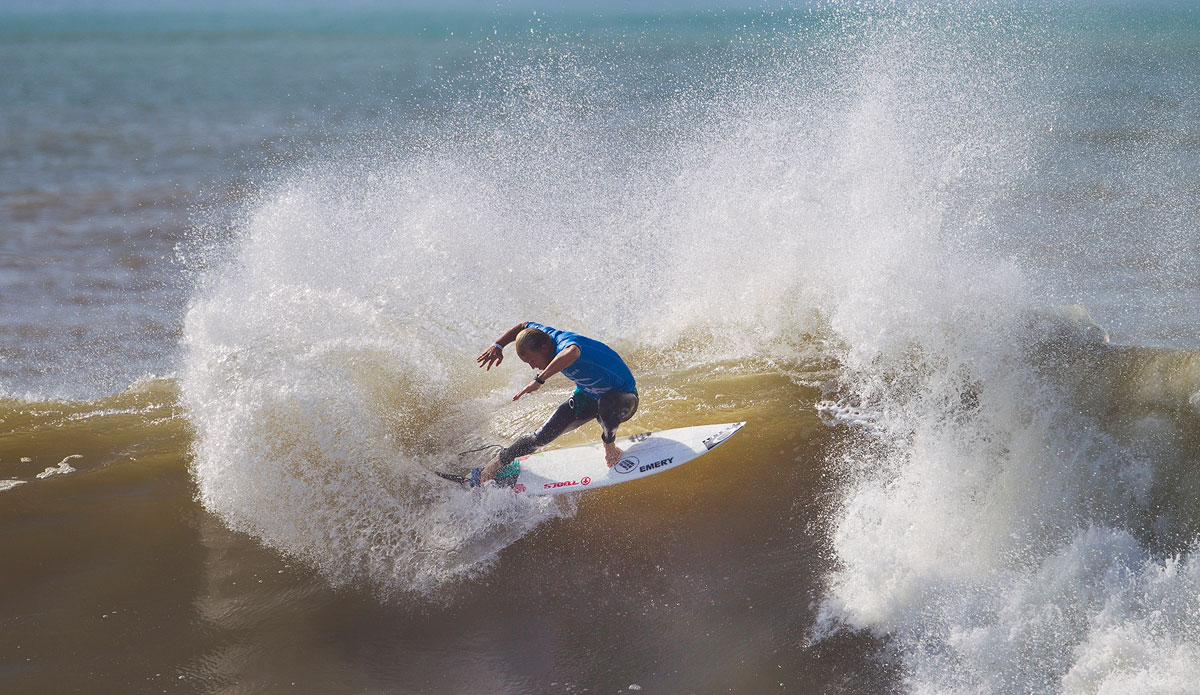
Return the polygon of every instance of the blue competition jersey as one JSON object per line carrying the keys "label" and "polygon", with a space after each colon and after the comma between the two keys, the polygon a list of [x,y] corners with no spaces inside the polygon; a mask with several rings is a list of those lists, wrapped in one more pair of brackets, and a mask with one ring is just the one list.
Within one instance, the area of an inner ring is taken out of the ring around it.
{"label": "blue competition jersey", "polygon": [[572,332],[559,330],[534,322],[527,322],[525,327],[538,329],[547,334],[556,342],[556,354],[572,345],[578,346],[581,355],[561,373],[576,384],[584,394],[596,399],[610,391],[634,392],[636,384],[632,373],[619,355],[604,343]]}

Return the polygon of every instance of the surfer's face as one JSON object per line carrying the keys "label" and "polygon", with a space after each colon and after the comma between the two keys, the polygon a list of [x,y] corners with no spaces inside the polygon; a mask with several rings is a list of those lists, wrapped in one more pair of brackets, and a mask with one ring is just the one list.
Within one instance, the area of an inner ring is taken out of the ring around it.
{"label": "surfer's face", "polygon": [[546,349],[541,351],[537,351],[529,354],[523,354],[517,353],[520,359],[530,365],[534,370],[542,370],[547,367],[554,356],[554,352],[550,349]]}

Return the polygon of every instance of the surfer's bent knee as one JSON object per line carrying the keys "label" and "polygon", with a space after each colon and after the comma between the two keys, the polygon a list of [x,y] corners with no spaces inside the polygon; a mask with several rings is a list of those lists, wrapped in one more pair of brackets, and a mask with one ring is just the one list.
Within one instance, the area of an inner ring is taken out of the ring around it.
{"label": "surfer's bent knee", "polygon": [[612,391],[603,395],[599,400],[597,417],[603,429],[601,438],[604,443],[614,443],[616,436],[615,432],[618,426],[631,418],[636,413],[639,403],[639,398],[636,392]]}

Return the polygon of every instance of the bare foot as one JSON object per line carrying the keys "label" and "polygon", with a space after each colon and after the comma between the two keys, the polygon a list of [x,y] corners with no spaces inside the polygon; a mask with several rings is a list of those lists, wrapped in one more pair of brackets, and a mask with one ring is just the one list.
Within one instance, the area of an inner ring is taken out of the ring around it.
{"label": "bare foot", "polygon": [[495,457],[481,470],[480,481],[480,485],[494,479],[500,468],[499,461],[499,457]]}

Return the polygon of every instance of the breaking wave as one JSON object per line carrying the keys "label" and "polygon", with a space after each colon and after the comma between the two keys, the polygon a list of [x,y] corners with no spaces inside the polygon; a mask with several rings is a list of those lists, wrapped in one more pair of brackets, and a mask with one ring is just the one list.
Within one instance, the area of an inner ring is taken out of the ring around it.
{"label": "breaking wave", "polygon": [[[193,473],[204,505],[232,526],[320,569],[335,583],[364,583],[384,593],[430,594],[493,567],[502,549],[550,518],[574,513],[573,503],[447,488],[429,471],[458,463],[457,453],[534,427],[558,402],[552,397],[505,404],[524,372],[511,366],[480,373],[472,358],[503,329],[524,318],[570,327],[617,345],[645,386],[644,412],[675,399],[681,372],[718,365],[744,373],[777,372],[826,390],[816,407],[839,437],[827,479],[839,487],[827,517],[831,566],[817,639],[837,630],[869,630],[897,647],[911,692],[1122,692],[1133,682],[1157,692],[1177,692],[1200,677],[1198,525],[1196,458],[1200,411],[1200,363],[1194,350],[1113,345],[1084,307],[1052,301],[1058,288],[1016,251],[1031,233],[1010,210],[1024,199],[1056,102],[1039,80],[1052,70],[1037,59],[1038,33],[1012,18],[915,9],[873,18],[838,13],[783,37],[769,57],[735,66],[725,87],[700,89],[702,78],[677,76],[680,97],[630,109],[605,72],[578,69],[604,63],[584,47],[552,42],[534,70],[498,69],[504,97],[444,116],[425,135],[395,137],[272,175],[246,205],[201,280],[186,321],[181,396],[195,430]],[[703,405],[691,402],[654,421],[655,428],[693,424]]]}

